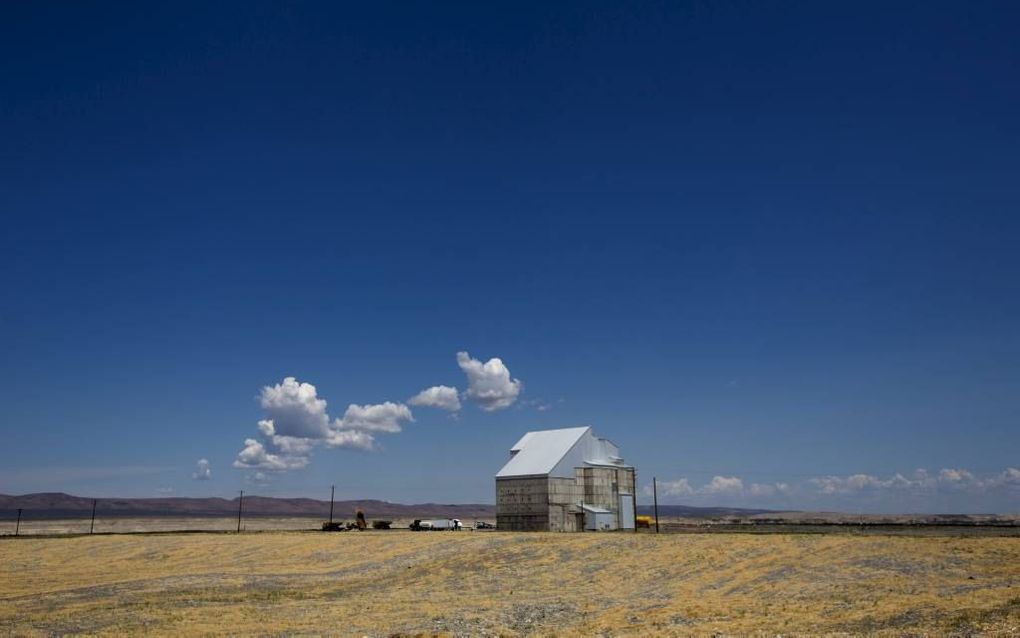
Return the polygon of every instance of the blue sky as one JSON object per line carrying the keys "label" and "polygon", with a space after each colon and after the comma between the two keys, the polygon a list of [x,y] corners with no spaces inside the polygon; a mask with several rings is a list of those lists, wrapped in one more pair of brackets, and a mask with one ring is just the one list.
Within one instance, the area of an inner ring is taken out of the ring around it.
{"label": "blue sky", "polygon": [[[1020,44],[1015,3],[585,3],[334,3],[6,4],[0,11],[0,383],[3,493],[58,490],[90,495],[231,495],[239,489],[282,495],[359,497],[411,502],[493,502],[493,476],[521,432],[588,423],[618,443],[643,485],[658,476],[666,502],[879,511],[1020,511],[1020,191]],[[461,406],[457,411],[408,402],[417,392],[442,384]],[[239,456],[250,438],[269,456]]]}

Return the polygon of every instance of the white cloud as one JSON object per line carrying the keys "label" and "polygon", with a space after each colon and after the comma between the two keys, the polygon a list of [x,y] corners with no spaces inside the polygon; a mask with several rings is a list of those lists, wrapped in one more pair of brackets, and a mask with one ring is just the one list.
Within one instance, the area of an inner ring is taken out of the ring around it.
{"label": "white cloud", "polygon": [[262,387],[260,402],[269,420],[273,422],[277,435],[303,438],[318,439],[326,436],[330,419],[326,412],[328,402],[317,397],[316,387],[309,383],[298,383],[294,377],[287,377],[279,385]]}
{"label": "white cloud", "polygon": [[249,469],[257,469],[275,471],[281,471],[304,468],[309,462],[309,458],[302,456],[293,456],[281,455],[268,452],[263,444],[254,439],[246,439],[242,450],[238,454],[233,464],[234,468]]}
{"label": "white cloud", "polygon": [[551,403],[541,399],[533,399],[531,400],[521,400],[517,404],[519,408],[525,408],[530,407],[539,412],[544,412],[550,410],[555,406]]}
{"label": "white cloud", "polygon": [[920,489],[925,490],[932,490],[936,489],[938,483],[937,478],[929,474],[928,470],[921,468],[914,471],[912,482]]}
{"label": "white cloud", "polygon": [[[727,495],[738,494],[743,491],[743,481],[736,477],[715,476],[710,482],[700,487],[694,487],[686,477],[671,481],[657,481],[657,488],[660,495],[666,497],[688,497],[710,495]],[[650,483],[643,490],[646,495],[653,495],[653,488]]]}
{"label": "white cloud", "polygon": [[[737,476],[715,476],[707,483],[695,486],[685,477],[670,481],[658,481],[658,491],[660,502],[665,498],[706,505],[731,504],[745,507],[776,506],[858,508],[862,507],[900,511],[907,507],[931,511],[973,509],[979,507],[976,503],[1008,502],[1020,493],[1020,468],[1007,468],[999,473],[979,475],[963,468],[944,468],[936,473],[920,469],[905,474],[897,473],[883,476],[863,473],[821,476],[799,480],[795,483],[747,483]],[[652,497],[652,484],[641,488],[648,497]]]}
{"label": "white cloud", "polygon": [[908,491],[916,493],[959,492],[983,492],[1010,484],[1011,480],[1020,485],[1020,470],[1010,468],[999,474],[983,480],[966,469],[950,468],[943,468],[934,476],[924,469],[918,469],[909,477],[898,472],[885,479],[873,475],[863,474],[856,474],[844,477],[830,476],[813,478],[808,481],[820,493],[829,495],[887,491]]}
{"label": "white cloud", "polygon": [[233,463],[233,467],[278,472],[304,468],[310,463],[313,450],[318,446],[365,451],[376,449],[373,433],[396,433],[401,431],[401,422],[414,420],[410,410],[405,404],[388,402],[364,405],[350,404],[343,417],[330,422],[325,399],[320,398],[314,385],[297,381],[294,377],[287,377],[279,384],[263,387],[260,396],[260,404],[268,417],[258,421],[259,439],[248,439]]}
{"label": "white cloud", "polygon": [[316,442],[315,439],[282,435],[276,433],[275,422],[271,419],[266,419],[259,421],[258,426],[259,431],[273,450],[287,456],[304,456],[309,454],[314,447]]}
{"label": "white cloud", "polygon": [[[669,481],[657,482],[656,486],[664,496],[686,496],[694,494],[693,488],[691,487],[687,478],[681,478],[674,481]],[[650,494],[654,491],[650,484],[645,491]]]}
{"label": "white cloud", "polygon": [[833,476],[821,477],[812,478],[808,481],[816,486],[819,492],[826,494],[832,494],[839,493],[842,489],[843,481],[839,477]]}
{"label": "white cloud", "polygon": [[714,476],[710,483],[706,485],[702,488],[701,492],[705,494],[738,494],[743,491],[743,484],[742,480],[736,477]]}
{"label": "white cloud", "polygon": [[784,494],[790,491],[790,486],[786,483],[778,482],[773,484],[768,484],[752,483],[748,491],[751,496],[758,497],[771,497]]}
{"label": "white cloud", "polygon": [[206,458],[202,458],[197,461],[196,471],[192,474],[192,478],[196,480],[207,480],[211,479],[211,464]]}
{"label": "white cloud", "polygon": [[168,496],[174,493],[174,489],[171,487],[160,487],[156,489],[156,493],[162,496]]}
{"label": "white cloud", "polygon": [[952,490],[958,490],[979,489],[984,487],[984,483],[978,479],[969,471],[962,469],[943,468],[938,475],[938,482],[939,486]]}
{"label": "white cloud", "polygon": [[511,378],[509,371],[500,358],[492,358],[483,364],[480,360],[474,359],[466,352],[457,352],[457,358],[458,366],[465,372],[468,382],[468,387],[465,396],[475,402],[485,411],[494,411],[510,407],[517,399],[521,392],[522,384],[519,380]]}
{"label": "white cloud", "polygon": [[761,496],[766,497],[775,495],[776,491],[775,486],[768,484],[752,483],[749,489],[749,493],[753,496]]}
{"label": "white cloud", "polygon": [[1020,488],[1020,469],[1014,468],[1008,468],[1001,473],[991,478],[986,482],[992,487],[1003,487]]}
{"label": "white cloud", "polygon": [[409,400],[408,403],[414,406],[433,407],[455,412],[461,409],[461,405],[457,388],[443,385],[438,385],[423,390]]}
{"label": "white cloud", "polygon": [[267,486],[270,482],[270,477],[262,471],[257,471],[248,474],[246,477],[246,481],[251,484],[258,486]]}
{"label": "white cloud", "polygon": [[869,489],[877,489],[885,486],[884,482],[874,476],[863,474],[857,474],[849,476],[845,479],[845,483],[848,489],[852,490],[861,491]]}
{"label": "white cloud", "polygon": [[344,416],[335,423],[336,427],[343,430],[357,430],[365,432],[379,432],[396,433],[401,431],[400,421],[414,421],[413,416],[407,405],[390,402],[386,402],[381,404],[369,405],[350,404],[345,412]]}
{"label": "white cloud", "polygon": [[845,494],[850,493],[894,489],[909,489],[919,487],[928,478],[924,477],[909,479],[898,473],[888,479],[881,479],[875,476],[866,474],[856,474],[845,477],[833,476],[819,477],[810,479],[809,483],[813,485],[823,494]]}
{"label": "white cloud", "polygon": [[375,449],[375,440],[373,436],[367,432],[355,430],[333,430],[325,441],[325,445],[330,448],[353,449],[353,450],[370,451]]}

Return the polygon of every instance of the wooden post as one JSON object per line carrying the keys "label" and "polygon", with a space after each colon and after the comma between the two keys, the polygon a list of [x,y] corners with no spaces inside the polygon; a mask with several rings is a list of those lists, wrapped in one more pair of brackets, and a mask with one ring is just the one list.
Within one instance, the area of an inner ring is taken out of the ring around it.
{"label": "wooden post", "polygon": [[97,499],[94,499],[92,509],[90,529],[90,535],[93,534],[94,530],[95,516]]}
{"label": "wooden post", "polygon": [[22,514],[22,508],[18,508],[17,511],[17,520],[16,525],[15,536],[18,536],[20,531],[20,522]]}
{"label": "wooden post", "polygon": [[659,517],[657,501],[657,481],[655,477],[653,477],[653,499],[654,505],[655,525],[656,533],[659,534]]}
{"label": "wooden post", "polygon": [[333,520],[334,499],[335,485],[332,485],[331,488],[330,513],[329,511],[329,523],[332,524]]}
{"label": "wooden post", "polygon": [[239,505],[238,511],[238,515],[237,532],[240,533],[241,529],[242,512],[243,498],[243,490],[240,490]]}
{"label": "wooden post", "polygon": [[637,521],[637,513],[636,515],[637,507],[638,484],[637,480],[636,471],[632,472],[632,486],[631,490],[633,494],[632,499],[632,520],[634,523],[634,528],[633,530],[636,534],[638,530]]}

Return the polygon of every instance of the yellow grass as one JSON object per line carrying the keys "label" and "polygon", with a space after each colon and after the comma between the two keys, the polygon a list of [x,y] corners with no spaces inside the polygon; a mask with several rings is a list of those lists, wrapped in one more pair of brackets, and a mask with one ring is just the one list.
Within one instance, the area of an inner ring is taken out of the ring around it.
{"label": "yellow grass", "polygon": [[0,539],[0,633],[22,635],[74,632],[94,634],[312,634],[375,635],[406,634],[677,635],[721,633],[879,633],[1020,632],[1020,538],[894,537],[890,536],[697,534],[691,535],[611,534],[416,533],[396,531],[334,534],[285,532],[249,534],[186,534]]}

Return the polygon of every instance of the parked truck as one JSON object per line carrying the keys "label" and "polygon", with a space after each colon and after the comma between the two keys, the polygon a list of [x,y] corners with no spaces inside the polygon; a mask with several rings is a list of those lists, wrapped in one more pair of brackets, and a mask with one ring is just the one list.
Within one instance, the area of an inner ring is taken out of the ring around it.
{"label": "parked truck", "polygon": [[409,528],[414,531],[457,531],[463,528],[461,521],[458,519],[434,519],[426,520],[416,519],[410,524]]}

